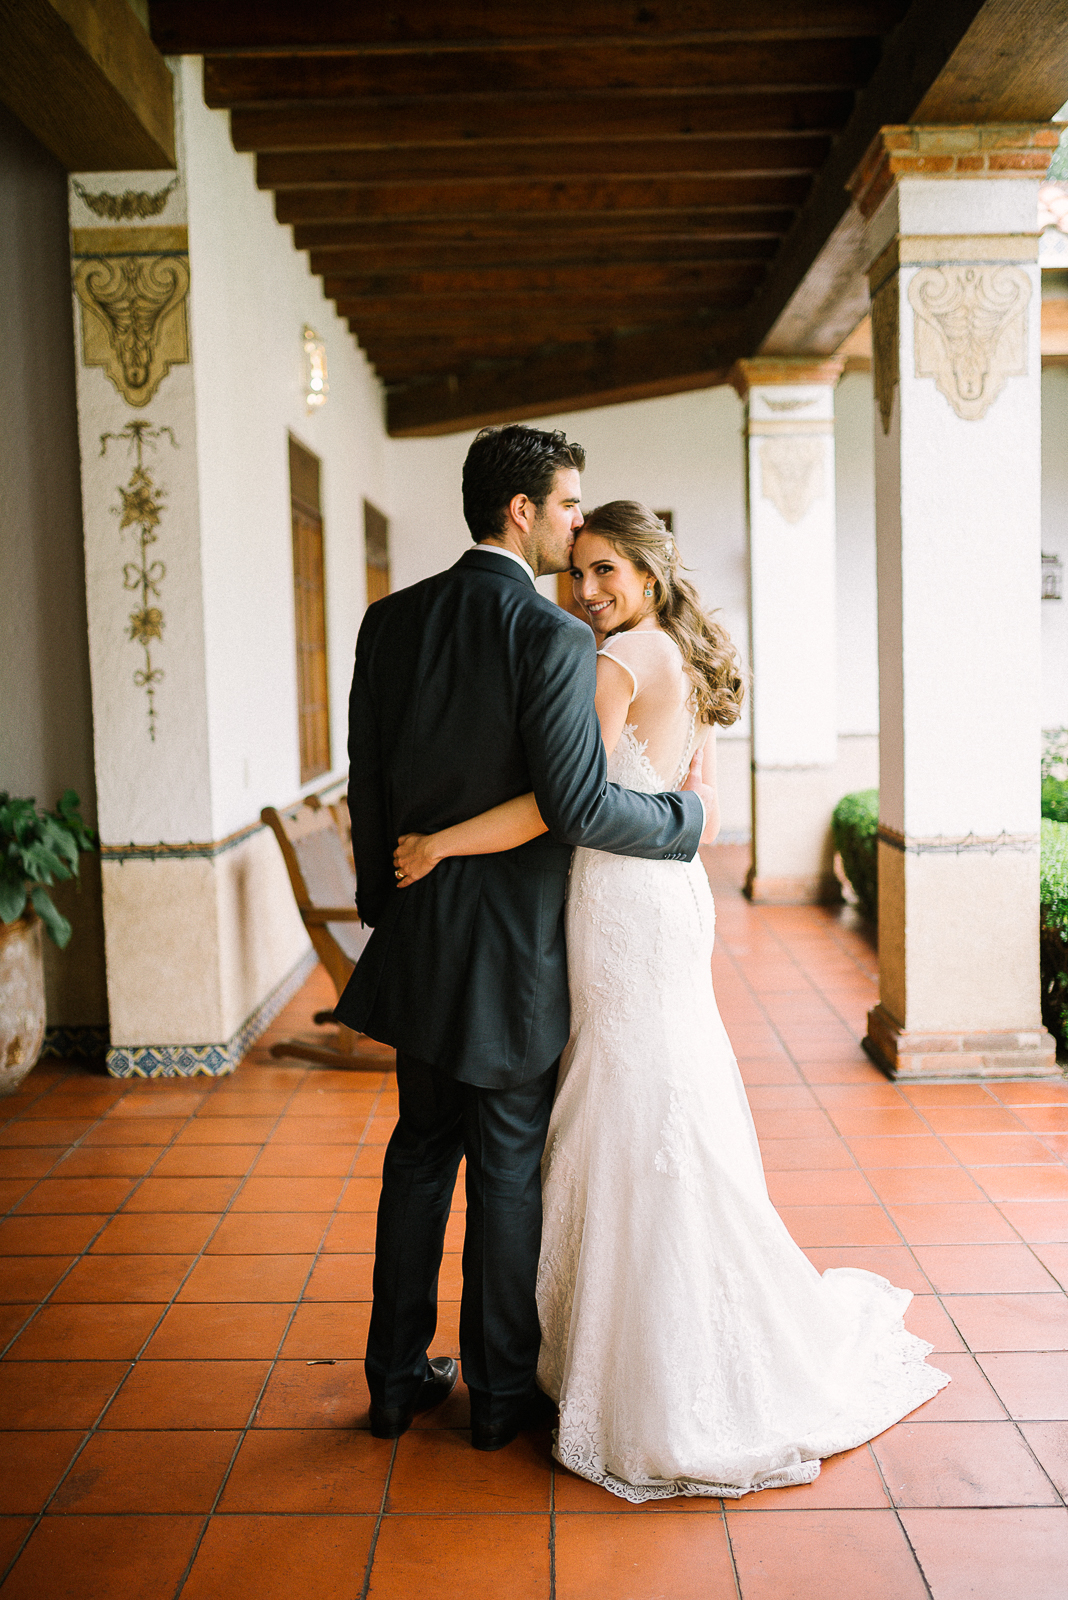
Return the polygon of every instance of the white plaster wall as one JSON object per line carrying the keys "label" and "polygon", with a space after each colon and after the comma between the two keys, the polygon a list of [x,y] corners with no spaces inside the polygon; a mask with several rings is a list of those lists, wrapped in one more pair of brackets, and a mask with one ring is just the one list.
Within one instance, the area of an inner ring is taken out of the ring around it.
{"label": "white plaster wall", "polygon": [[[292,241],[292,233],[274,220],[271,197],[255,187],[254,158],[233,152],[227,116],[203,106],[200,59],[184,58],[177,64],[182,93],[192,279],[190,301],[196,413],[207,678],[212,837],[224,837],[256,817],[264,804],[282,804],[300,793],[287,433],[291,433],[322,460],[333,772],[346,766],[346,706],[354,644],[365,600],[363,497],[390,515],[380,385]],[[328,346],[329,403],[309,417],[300,387],[303,324],[313,326]]]}
{"label": "white plaster wall", "polygon": [[835,436],[837,519],[837,681],[838,729],[840,737],[877,736],[879,727],[876,557],[875,530],[872,379],[869,373],[846,373],[838,385],[835,396]]}
{"label": "white plaster wall", "polygon": [[1068,368],[1058,367],[1044,369],[1042,377],[1042,550],[1059,555],[1064,569],[1064,599],[1042,602],[1042,727],[1049,728],[1068,726]]}
{"label": "white plaster wall", "polygon": [[[0,106],[0,303],[4,308],[4,330],[0,345],[0,788],[51,808],[67,786],[78,791],[86,819],[95,823],[96,812],[72,330],[66,176],[59,165],[5,109]],[[58,886],[54,897],[75,928],[65,953],[44,940],[48,1023],[101,1026],[107,1019],[99,865],[85,856],[80,886]]]}

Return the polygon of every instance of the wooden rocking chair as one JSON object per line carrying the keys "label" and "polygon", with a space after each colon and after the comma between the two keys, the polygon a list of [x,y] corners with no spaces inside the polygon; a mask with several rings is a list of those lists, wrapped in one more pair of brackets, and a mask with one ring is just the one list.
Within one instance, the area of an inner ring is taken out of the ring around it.
{"label": "wooden rocking chair", "polygon": [[[300,914],[314,948],[340,996],[371,931],[362,927],[355,903],[355,875],[343,808],[324,806],[315,795],[283,811],[265,806],[260,819],[272,829],[281,849]],[[335,1024],[336,1040],[331,1046],[328,1036],[308,1036],[278,1043],[270,1048],[272,1058],[293,1058],[324,1065],[380,1072],[389,1068],[394,1051],[338,1023],[333,1011],[319,1011],[313,1016],[316,1025]]]}

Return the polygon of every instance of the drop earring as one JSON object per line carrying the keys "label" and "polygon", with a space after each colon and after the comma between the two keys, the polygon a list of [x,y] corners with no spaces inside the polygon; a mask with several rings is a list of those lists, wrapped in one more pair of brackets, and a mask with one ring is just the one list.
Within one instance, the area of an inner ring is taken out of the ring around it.
{"label": "drop earring", "polygon": [[646,587],[644,591],[644,597],[649,598],[653,596],[653,589],[650,587]]}

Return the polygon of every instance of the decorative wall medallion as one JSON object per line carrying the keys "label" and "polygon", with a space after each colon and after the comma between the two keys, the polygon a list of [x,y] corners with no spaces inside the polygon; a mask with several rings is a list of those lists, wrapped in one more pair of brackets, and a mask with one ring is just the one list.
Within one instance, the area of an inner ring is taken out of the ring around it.
{"label": "decorative wall medallion", "polygon": [[773,399],[767,395],[763,395],[764,402],[769,409],[778,413],[786,413],[808,408],[815,404],[815,398],[803,399]]}
{"label": "decorative wall medallion", "polygon": [[825,494],[825,445],[822,437],[781,435],[762,439],[760,446],[761,494],[774,505],[789,524],[799,524],[813,504]]}
{"label": "decorative wall medallion", "polygon": [[144,220],[162,213],[168,199],[178,185],[179,179],[177,174],[167,186],[153,194],[141,191],[137,192],[128,189],[119,195],[104,191],[92,195],[75,179],[71,179],[72,189],[94,215],[116,221],[137,219]]}
{"label": "decorative wall medallion", "polygon": [[100,366],[129,404],[140,408],[150,401],[172,365],[190,362],[186,301],[190,280],[187,254],[125,254],[92,256],[75,262],[74,285],[82,307],[82,356],[85,366]]}
{"label": "decorative wall medallion", "polygon": [[889,434],[892,415],[894,391],[899,383],[899,291],[898,278],[895,273],[883,284],[872,301],[871,315],[874,393],[879,409],[884,435]]}
{"label": "decorative wall medallion", "polygon": [[145,690],[148,704],[149,737],[154,743],[156,721],[155,690],[165,674],[152,661],[152,641],[162,641],[163,611],[151,602],[160,598],[160,585],[167,572],[163,562],[149,559],[150,546],[159,540],[156,530],[161,520],[165,490],[158,486],[144,464],[145,446],[155,449],[159,437],[166,434],[176,449],[177,443],[172,430],[167,426],[153,427],[146,419],[129,422],[118,434],[101,434],[101,455],[105,454],[109,440],[125,441],[135,451],[136,463],[127,485],[117,487],[122,502],[112,510],[120,519],[120,532],[129,527],[138,528],[138,559],[123,566],[124,589],[138,595],[139,607],[129,614],[128,638],[144,650],[144,666],[134,672],[134,686]]}
{"label": "decorative wall medallion", "polygon": [[1027,310],[1033,289],[1027,271],[1016,265],[992,264],[988,265],[949,265],[919,269],[909,285],[908,297],[914,311],[915,376],[932,378],[959,418],[975,421],[983,417],[1009,377],[1027,374]]}

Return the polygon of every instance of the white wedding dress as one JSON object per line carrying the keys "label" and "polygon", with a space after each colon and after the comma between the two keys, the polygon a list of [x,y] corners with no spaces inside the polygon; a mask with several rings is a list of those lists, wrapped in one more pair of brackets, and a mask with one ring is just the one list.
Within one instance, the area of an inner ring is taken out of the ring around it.
{"label": "white wedding dress", "polygon": [[[544,1226],[538,1292],[542,1331],[539,1383],[561,1406],[556,1458],[573,1471],[631,1502],[681,1495],[738,1497],[752,1490],[806,1483],[818,1476],[821,1458],[861,1445],[933,1396],[949,1379],[924,1361],[932,1347],[905,1331],[901,1317],[912,1296],[873,1273],[849,1268],[818,1272],[794,1243],[768,1198],[753,1122],[711,983],[714,906],[702,864],[638,860],[580,848],[575,853],[566,914],[572,1018],[543,1164]],[[608,764],[612,781],[646,793],[677,786],[685,774],[695,734],[689,686],[676,645],[657,629],[614,637],[605,649],[635,678],[631,718]]]}

